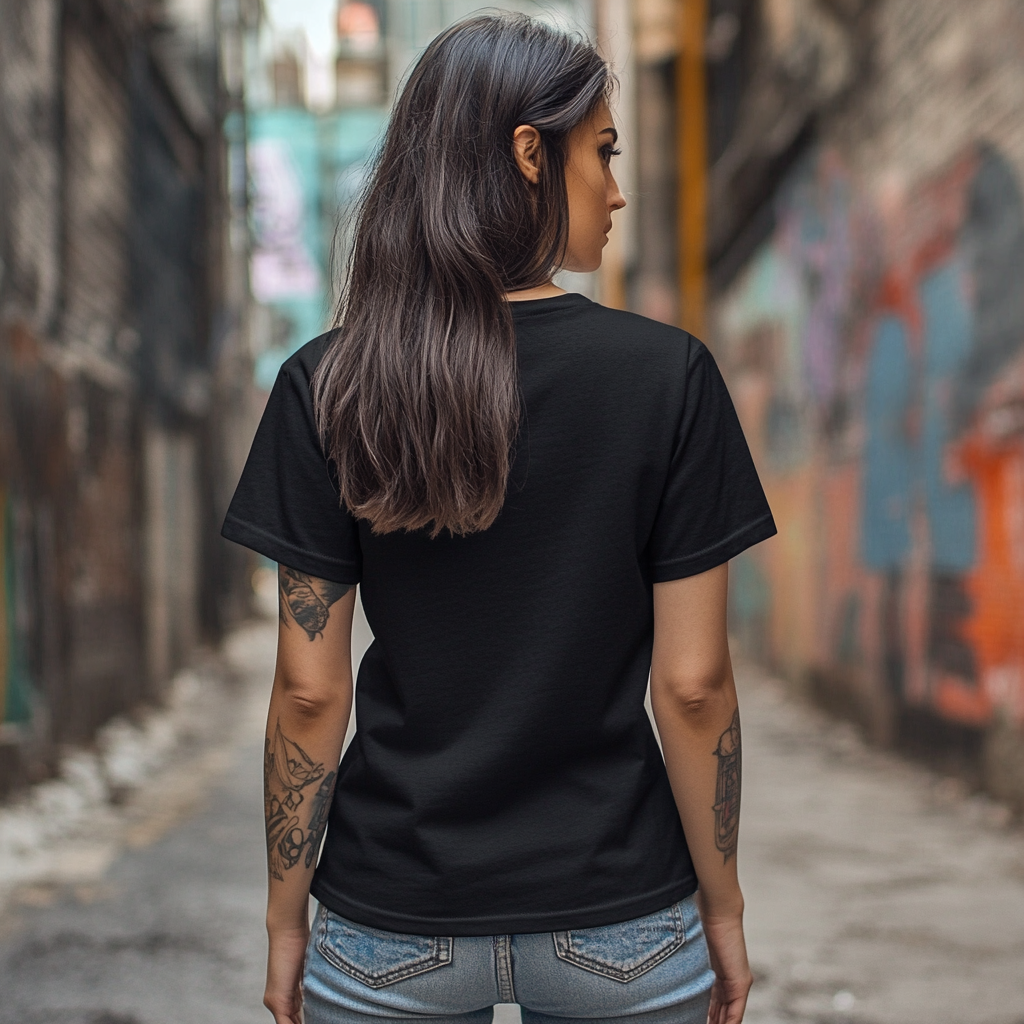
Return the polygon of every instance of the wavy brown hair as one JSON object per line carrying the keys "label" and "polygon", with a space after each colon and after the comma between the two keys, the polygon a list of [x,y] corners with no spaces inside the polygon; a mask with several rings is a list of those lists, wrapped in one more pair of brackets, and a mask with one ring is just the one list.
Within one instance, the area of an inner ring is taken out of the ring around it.
{"label": "wavy brown hair", "polygon": [[[335,466],[342,504],[380,533],[429,527],[431,533],[466,534],[488,528],[499,515],[505,496],[520,412],[514,328],[505,293],[547,282],[564,257],[568,231],[568,211],[564,169],[570,133],[590,116],[612,87],[609,68],[589,43],[522,15],[479,16],[456,24],[434,39],[416,64],[396,104],[361,203],[336,330],[315,375],[312,390],[326,453]],[[512,135],[519,125],[532,125],[542,138],[540,183],[530,184],[516,166]]]}

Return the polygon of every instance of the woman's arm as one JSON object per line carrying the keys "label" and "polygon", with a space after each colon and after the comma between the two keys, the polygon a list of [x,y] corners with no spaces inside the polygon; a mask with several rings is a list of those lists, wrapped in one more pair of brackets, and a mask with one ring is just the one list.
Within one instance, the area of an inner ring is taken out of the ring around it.
{"label": "woman's arm", "polygon": [[264,785],[269,878],[267,925],[269,937],[268,975],[264,1001],[279,1024],[300,1024],[302,966],[309,933],[308,916],[309,888],[327,822],[340,755],[352,705],[350,634],[356,589],[279,566],[280,621],[277,660],[265,742]]}
{"label": "woman's arm", "polygon": [[709,1018],[710,1024],[740,1024],[751,982],[742,928],[743,901],[736,866],[741,777],[741,741],[738,706],[727,641],[727,567],[726,563],[701,575],[654,585],[655,634],[651,676],[651,701],[664,752],[668,774],[699,883],[699,902],[716,979]]}

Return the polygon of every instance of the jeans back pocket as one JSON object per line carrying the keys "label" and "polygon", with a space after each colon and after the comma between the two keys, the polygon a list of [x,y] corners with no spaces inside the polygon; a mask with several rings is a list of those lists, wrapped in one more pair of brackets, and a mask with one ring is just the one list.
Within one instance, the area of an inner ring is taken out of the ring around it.
{"label": "jeans back pocket", "polygon": [[323,957],[340,970],[371,988],[380,988],[451,963],[453,938],[401,934],[377,929],[349,921],[321,906],[319,913],[317,947]]}
{"label": "jeans back pocket", "polygon": [[685,943],[685,926],[679,903],[646,916],[611,925],[553,933],[556,956],[583,969],[623,983],[628,982],[647,972],[678,950]]}

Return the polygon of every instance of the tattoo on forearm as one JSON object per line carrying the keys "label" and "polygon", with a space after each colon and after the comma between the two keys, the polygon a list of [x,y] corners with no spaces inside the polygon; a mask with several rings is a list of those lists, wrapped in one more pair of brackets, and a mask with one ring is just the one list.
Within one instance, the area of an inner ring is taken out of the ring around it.
{"label": "tattoo on forearm", "polygon": [[279,564],[279,615],[281,623],[288,627],[293,620],[305,631],[310,641],[321,635],[328,620],[330,607],[350,590],[351,586],[317,578]]}
{"label": "tattoo on forearm", "polygon": [[323,779],[317,791],[311,801],[310,820],[307,830],[307,838],[304,862],[306,868],[311,867],[318,852],[327,826],[329,812],[332,800],[336,772],[330,772]]}
{"label": "tattoo on forearm", "polygon": [[716,847],[723,855],[725,864],[737,851],[740,803],[742,750],[739,712],[737,708],[729,726],[721,735],[714,753],[718,760],[715,812],[715,835]]}
{"label": "tattoo on forearm", "polygon": [[[337,772],[325,772],[325,765],[316,762],[297,744],[283,735],[278,720],[273,736],[266,737],[264,775],[266,834],[270,875],[276,879],[283,880],[285,871],[295,866],[304,857],[305,868],[312,867],[325,832]],[[309,801],[309,821],[304,825],[301,820],[305,815],[300,809],[305,802],[305,791],[317,782],[319,786]]]}

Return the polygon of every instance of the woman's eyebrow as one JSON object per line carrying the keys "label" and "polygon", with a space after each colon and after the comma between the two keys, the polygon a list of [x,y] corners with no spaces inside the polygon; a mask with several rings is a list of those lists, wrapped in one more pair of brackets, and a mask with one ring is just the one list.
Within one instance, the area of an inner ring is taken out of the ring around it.
{"label": "woman's eyebrow", "polygon": [[612,135],[612,142],[613,144],[617,143],[618,138],[618,134],[617,130],[613,127],[608,127],[598,132],[599,135],[610,134]]}

